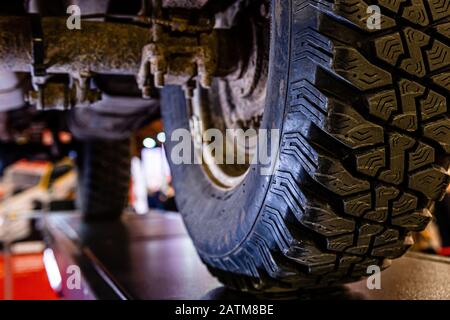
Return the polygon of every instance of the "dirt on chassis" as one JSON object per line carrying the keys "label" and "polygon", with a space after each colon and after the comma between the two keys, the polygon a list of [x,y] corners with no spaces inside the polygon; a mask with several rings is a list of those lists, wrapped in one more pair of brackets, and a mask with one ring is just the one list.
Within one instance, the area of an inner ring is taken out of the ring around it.
{"label": "dirt on chassis", "polygon": [[[133,76],[134,88],[160,108],[168,138],[166,144],[179,208],[199,254],[212,273],[229,287],[254,292],[282,292],[321,287],[354,280],[367,274],[367,267],[374,265],[386,268],[390,259],[400,257],[412,244],[411,232],[424,229],[432,217],[433,202],[442,198],[449,183],[450,124],[448,104],[450,85],[450,2],[443,0],[334,0],[210,1],[171,1],[137,1],[136,12],[119,13],[112,4],[84,15],[83,1],[79,1],[81,29],[67,30],[66,17],[20,16],[0,16],[0,70],[12,72],[32,72],[33,89],[27,100],[41,109],[72,109],[71,114],[106,106],[110,89],[129,82],[112,76]],[[258,144],[250,143],[268,130],[279,134],[264,136],[265,146],[271,146],[272,171],[261,175],[263,164],[252,160],[258,153]],[[183,129],[189,133],[190,154],[181,161],[175,159],[180,142],[172,138]],[[94,169],[90,180],[100,191],[104,175]],[[212,131],[225,138],[212,149],[207,137]],[[244,141],[226,133],[230,131],[251,132]],[[126,108],[126,103],[107,110],[117,112]],[[232,150],[225,148],[230,139],[234,142]],[[109,179],[108,190],[115,184]],[[238,161],[240,151],[245,161]]]}

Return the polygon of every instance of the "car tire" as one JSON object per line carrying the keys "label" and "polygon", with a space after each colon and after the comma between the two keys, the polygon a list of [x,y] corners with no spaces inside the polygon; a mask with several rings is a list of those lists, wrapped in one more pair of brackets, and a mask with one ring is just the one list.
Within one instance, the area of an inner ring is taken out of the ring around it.
{"label": "car tire", "polygon": [[[261,128],[282,130],[274,175],[261,176],[259,164],[252,165],[242,182],[230,189],[217,188],[199,164],[177,164],[171,159],[177,143],[171,135],[179,128],[190,130],[190,115],[183,92],[177,87],[167,87],[162,94],[162,111],[168,136],[167,149],[172,171],[177,203],[200,257],[214,275],[231,288],[253,292],[280,293],[328,286],[355,280],[368,275],[368,267],[375,265],[382,269],[388,265],[388,260],[402,256],[412,244],[411,232],[423,230],[432,218],[430,212],[433,202],[442,198],[449,183],[450,123],[448,101],[450,94],[450,3],[446,0],[389,1],[337,0],[274,0],[271,7],[272,29],[268,91]],[[368,20],[372,15],[369,3],[381,8],[381,25],[377,28],[369,28]]]}
{"label": "car tire", "polygon": [[81,143],[81,149],[77,161],[79,188],[78,200],[79,208],[86,220],[115,220],[121,216],[126,206],[128,199],[130,176],[130,139],[125,140],[111,141],[104,140],[90,141],[85,141]]}

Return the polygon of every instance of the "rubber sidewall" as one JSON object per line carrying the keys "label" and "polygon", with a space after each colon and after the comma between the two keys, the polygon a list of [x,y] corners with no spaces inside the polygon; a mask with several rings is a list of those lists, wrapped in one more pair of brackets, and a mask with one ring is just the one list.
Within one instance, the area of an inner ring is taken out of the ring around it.
{"label": "rubber sidewall", "polygon": [[[201,256],[215,257],[226,256],[240,245],[250,233],[260,213],[266,195],[271,182],[271,175],[261,175],[261,164],[252,165],[247,175],[240,185],[231,190],[221,190],[208,179],[200,164],[188,164],[174,165],[170,160],[171,153],[177,142],[171,140],[171,135],[174,130],[182,128],[189,131],[189,121],[184,94],[179,87],[166,87],[162,93],[162,113],[166,130],[168,134],[167,151],[173,178],[178,208],[183,215],[186,226]],[[277,17],[272,24],[272,29],[268,91],[266,104],[261,129],[281,129],[283,121],[287,95],[290,31],[290,1],[283,1],[277,0],[272,7],[272,14]],[[268,141],[269,146],[272,138],[269,134]]]}

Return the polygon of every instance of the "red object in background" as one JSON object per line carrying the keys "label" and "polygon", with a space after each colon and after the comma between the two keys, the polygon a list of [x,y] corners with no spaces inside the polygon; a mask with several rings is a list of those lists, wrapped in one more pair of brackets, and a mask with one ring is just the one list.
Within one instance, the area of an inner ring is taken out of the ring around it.
{"label": "red object in background", "polygon": [[449,256],[450,258],[450,247],[445,247],[441,248],[441,249],[439,253],[439,255],[445,256]]}
{"label": "red object in background", "polygon": [[[60,298],[58,296],[50,286],[43,262],[43,258],[42,254],[30,254],[26,255],[17,255],[12,257],[11,260],[13,272],[13,300],[55,300]],[[4,262],[3,255],[0,255],[0,299],[4,300]]]}

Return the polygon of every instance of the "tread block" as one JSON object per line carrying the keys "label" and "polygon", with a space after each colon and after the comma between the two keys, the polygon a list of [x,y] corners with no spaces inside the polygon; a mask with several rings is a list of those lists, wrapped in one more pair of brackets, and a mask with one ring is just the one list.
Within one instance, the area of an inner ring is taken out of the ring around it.
{"label": "tread block", "polygon": [[331,134],[345,144],[353,148],[359,148],[369,146],[376,144],[380,144],[384,142],[384,128],[364,119],[356,110],[335,100],[330,100],[329,105],[330,110],[329,113],[329,117],[330,117],[327,128],[330,133]]}
{"label": "tread block", "polygon": [[430,123],[424,126],[424,136],[429,138],[439,143],[448,155],[450,152],[450,118],[445,118],[447,119],[442,119],[435,122]]}
{"label": "tread block", "polygon": [[314,174],[314,179],[327,188],[336,194],[343,196],[345,196],[371,189],[369,182],[355,177],[350,174],[343,166],[340,162],[328,157],[321,157],[319,161],[319,166],[320,170]]}
{"label": "tread block", "polygon": [[364,218],[374,221],[382,223],[386,221],[388,217],[389,213],[389,201],[397,197],[399,193],[398,189],[393,187],[383,186],[378,186],[375,191],[376,196],[375,201],[375,210],[372,210],[364,214]]}
{"label": "tread block", "polygon": [[356,156],[357,162],[357,170],[362,173],[366,174],[370,176],[375,177],[378,173],[380,169],[385,167],[386,163],[385,159],[386,155],[385,148],[381,147],[382,148],[377,148],[372,151],[367,152]]}
{"label": "tread block", "polygon": [[335,58],[333,66],[336,73],[337,73],[359,89],[364,91],[365,90],[373,89],[391,84],[392,84],[392,78],[391,74],[383,69],[376,66],[367,61],[359,51],[353,48],[344,46],[335,46]]}
{"label": "tread block", "polygon": [[[368,4],[361,0],[335,0],[334,12],[337,14],[349,20],[349,21],[363,30],[371,32],[375,32],[379,30],[374,29],[372,30],[367,27],[367,22],[371,15],[368,11]],[[381,29],[385,29],[390,28],[395,26],[395,21],[392,19],[382,14],[381,19]]]}
{"label": "tread block", "polygon": [[383,226],[377,224],[365,223],[359,228],[359,237],[372,237],[372,236],[377,234],[383,230]]}
{"label": "tread block", "polygon": [[430,70],[433,71],[443,68],[444,68],[450,65],[450,47],[437,40],[435,40],[431,49],[427,50],[427,57]]}
{"label": "tread block", "polygon": [[333,251],[337,251],[341,252],[345,249],[353,245],[353,234],[347,234],[349,235],[344,235],[332,238],[327,238],[327,249]]}
{"label": "tread block", "polygon": [[[325,253],[319,250],[313,242],[304,240],[306,241],[301,241],[296,244],[292,246],[285,252],[285,256],[289,258],[289,259],[306,267],[311,271],[315,268],[321,267],[319,273],[330,270],[334,269],[336,259],[336,255],[331,253]],[[327,270],[323,270],[324,267]]]}
{"label": "tread block", "polygon": [[300,220],[301,216],[305,209],[306,203],[307,201],[305,196],[300,190],[292,174],[288,172],[277,172],[273,179],[273,187],[271,190],[272,193],[281,197],[284,202],[288,204],[289,207],[298,220]]}
{"label": "tread block", "polygon": [[450,22],[446,23],[444,23],[437,26],[436,28],[437,32],[450,39]]}
{"label": "tread block", "polygon": [[368,100],[369,102],[369,110],[370,114],[379,118],[386,121],[389,120],[392,113],[398,110],[396,95],[394,90],[386,90],[388,91],[383,91],[379,93],[371,95]]}
{"label": "tread block", "polygon": [[450,91],[450,72],[443,72],[441,73],[436,75],[432,77],[433,82],[442,87]]}
{"label": "tread block", "polygon": [[352,220],[340,217],[333,212],[327,205],[312,201],[306,201],[306,198],[295,181],[290,173],[284,172],[277,172],[275,178],[275,184],[272,192],[282,197],[283,199],[288,205],[295,216],[302,225],[316,232],[326,236],[331,236],[353,232],[355,224]]}
{"label": "tread block", "polygon": [[345,252],[358,255],[364,255],[368,251],[373,234],[374,235],[378,233],[384,229],[381,225],[377,225],[365,223],[359,228],[358,233],[358,239],[356,245],[353,247],[346,249]]}
{"label": "tread block", "polygon": [[404,179],[405,151],[413,146],[415,142],[413,139],[404,135],[396,133],[392,133],[389,137],[390,154],[389,169],[381,172],[380,177],[379,175],[380,180],[397,185],[401,184]]}
{"label": "tread block", "polygon": [[358,217],[359,217],[363,216],[365,212],[366,212],[372,208],[372,197],[370,193],[366,193],[368,194],[361,195],[344,200],[344,209],[345,213]]}
{"label": "tread block", "polygon": [[421,48],[427,45],[430,40],[430,36],[422,32],[407,26],[404,30],[404,34],[408,48],[409,54],[409,58],[404,59],[401,64],[402,69],[411,74],[416,76],[423,77],[426,75],[426,70],[421,50]]}
{"label": "tread block", "polygon": [[411,231],[420,231],[424,229],[432,219],[432,216],[428,209],[423,209],[425,210],[415,212],[411,214],[405,214],[398,216],[392,218],[392,225],[401,227],[407,229]]}
{"label": "tread block", "polygon": [[410,5],[405,7],[403,13],[403,17],[407,19],[412,22],[422,26],[427,26],[429,23],[429,21],[426,10],[424,5],[423,0],[412,0]]}
{"label": "tread block", "polygon": [[387,229],[381,234],[375,237],[374,244],[375,247],[382,245],[384,245],[391,242],[396,241],[399,239],[399,234],[398,230],[392,229]]}
{"label": "tread block", "polygon": [[378,0],[379,4],[387,8],[396,13],[399,11],[400,7],[406,0]]}
{"label": "tread block", "polygon": [[414,190],[418,191],[424,194],[429,198],[435,200],[440,200],[445,194],[448,185],[450,180],[450,176],[441,167],[433,166],[418,172],[411,175],[409,179],[409,187]]}
{"label": "tread block", "polygon": [[409,155],[409,166],[407,170],[412,171],[430,164],[434,163],[435,159],[435,153],[434,148],[424,143],[420,142],[416,149],[412,152]]}
{"label": "tread block", "polygon": [[[327,156],[319,154],[311,147],[301,133],[286,133],[283,138],[283,145],[286,148],[281,152],[292,156],[297,160],[313,179],[326,188],[339,195],[349,195],[369,189],[371,185],[366,181],[353,177],[344,167],[340,162]],[[278,172],[279,180],[295,189],[295,180],[289,172]],[[304,199],[304,195],[300,198]]]}
{"label": "tread block", "polygon": [[355,222],[349,219],[342,218],[331,211],[331,209],[325,209],[322,207],[317,206],[315,207],[308,207],[305,211],[301,218],[301,223],[310,229],[315,231],[323,235],[332,236],[350,232],[354,231]]}
{"label": "tread block", "polygon": [[416,131],[418,128],[418,122],[416,106],[416,99],[424,93],[425,88],[417,83],[406,79],[401,79],[398,84],[399,90],[401,97],[401,105],[402,113],[394,117],[392,121],[393,125],[405,130],[410,131]]}
{"label": "tread block", "polygon": [[372,250],[371,255],[375,256],[376,257],[385,257],[391,259],[397,258],[401,256],[408,250],[409,246],[404,244],[403,240],[402,240],[397,241],[397,242],[377,247]]}
{"label": "tread block", "polygon": [[348,253],[358,255],[362,255],[366,254],[369,248],[370,240],[370,238],[364,237],[365,238],[360,238],[357,245],[351,248],[346,249],[345,252]]}
{"label": "tread block", "polygon": [[420,103],[422,120],[427,120],[436,116],[440,115],[445,114],[447,110],[446,101],[445,97],[433,91],[430,91],[425,99],[422,99]]}
{"label": "tread block", "polygon": [[332,263],[325,265],[314,265],[309,267],[309,270],[310,274],[315,275],[323,275],[328,273],[334,270],[335,268],[335,264],[330,264]]}
{"label": "tread block", "polygon": [[408,212],[416,209],[418,204],[418,200],[417,197],[409,193],[402,193],[401,197],[400,198],[393,202],[392,211],[392,216],[397,216]]}
{"label": "tread block", "polygon": [[392,34],[384,36],[375,40],[375,46],[378,57],[392,65],[395,66],[398,61],[399,57],[404,54],[404,50],[400,34],[397,32]]}
{"label": "tread block", "polygon": [[429,0],[428,2],[430,7],[431,13],[434,20],[438,20],[450,16],[450,2],[447,0]]}
{"label": "tread block", "polygon": [[339,260],[339,265],[345,268],[346,267],[348,267],[353,264],[363,261],[363,258],[359,256],[354,255],[350,255],[346,254]]}

